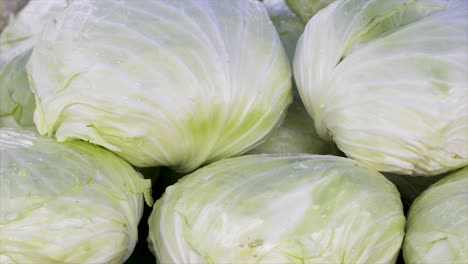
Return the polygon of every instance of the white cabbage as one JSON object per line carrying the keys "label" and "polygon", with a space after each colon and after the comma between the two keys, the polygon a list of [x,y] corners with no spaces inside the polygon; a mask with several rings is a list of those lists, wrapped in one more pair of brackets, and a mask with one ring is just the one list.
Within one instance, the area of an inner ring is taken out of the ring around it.
{"label": "white cabbage", "polygon": [[262,3],[249,0],[159,1],[149,0],[134,1],[94,0],[74,1],[61,16],[47,26],[34,49],[28,68],[36,98],[35,124],[41,134],[55,135],[59,141],[82,139],[108,148],[136,166],[169,166],[179,171],[190,171],[205,163],[246,152],[265,137],[280,122],[291,99],[291,71],[283,47]]}
{"label": "white cabbage", "polygon": [[138,239],[137,228],[143,209],[143,193],[148,202],[151,202],[150,190],[151,184],[150,180],[145,180],[127,163],[107,150],[82,142],[59,143],[40,136],[32,132],[17,130],[10,128],[0,128],[0,263],[39,263],[44,264],[53,263],[57,264],[96,263],[121,263],[129,257]]}
{"label": "white cabbage", "polygon": [[245,264],[252,263],[395,263],[404,235],[405,220],[398,191],[384,176],[349,159],[332,156],[306,155],[252,155],[222,160],[204,167],[186,176],[168,188],[162,198],[156,202],[149,220],[149,237],[150,249],[155,253],[158,263],[241,263]]}
{"label": "white cabbage", "polygon": [[412,175],[435,175],[468,165],[468,38],[466,34],[468,26],[468,1],[429,0],[417,1],[389,0],[341,0],[334,2],[322,10],[311,19],[299,41],[294,60],[294,76],[305,106],[315,121],[315,127],[322,138],[331,138],[348,157],[358,160],[380,171]]}
{"label": "white cabbage", "polygon": [[429,264],[452,263],[466,263],[468,260],[468,166],[448,175],[434,184],[421,194],[414,202],[410,209],[406,228],[407,232],[404,240],[403,249],[403,254],[406,264],[425,263]]}

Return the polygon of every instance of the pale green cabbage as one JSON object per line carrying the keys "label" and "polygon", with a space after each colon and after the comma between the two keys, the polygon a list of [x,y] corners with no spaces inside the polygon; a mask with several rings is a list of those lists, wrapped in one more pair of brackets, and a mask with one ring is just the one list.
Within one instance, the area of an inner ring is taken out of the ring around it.
{"label": "pale green cabbage", "polygon": [[288,17],[292,18],[297,17],[290,9],[287,5],[285,0],[258,0],[263,3],[266,8],[269,15],[271,19],[278,17],[282,17],[284,18]]}
{"label": "pale green cabbage", "polygon": [[403,246],[403,254],[406,264],[424,263],[429,264],[452,263],[468,263],[468,166],[450,174],[431,186],[418,197],[410,208],[406,230],[407,230]]}
{"label": "pale green cabbage", "polygon": [[190,171],[205,163],[246,152],[265,137],[280,122],[291,99],[291,71],[283,47],[262,3],[249,0],[163,1],[143,0],[137,1],[84,0],[73,2],[61,16],[47,26],[34,49],[28,68],[36,98],[35,122],[40,134],[55,135],[59,141],[82,139],[108,148],[136,166],[169,166],[179,171]]}
{"label": "pale green cabbage", "polygon": [[30,49],[36,41],[37,35],[42,31],[44,24],[54,19],[54,17],[63,11],[72,0],[30,0],[24,8],[14,17],[10,20],[0,36],[0,54],[3,54],[13,49],[18,49],[18,47],[23,47],[22,52]]}
{"label": "pale green cabbage", "polygon": [[17,13],[20,10],[27,4],[28,0],[3,0],[1,1],[0,2],[0,32],[1,32],[13,15]]}
{"label": "pale green cabbage", "polygon": [[299,38],[304,31],[305,23],[290,10],[286,4],[284,0],[264,0],[263,3],[267,9],[270,18],[275,26],[287,55],[291,63],[292,63],[294,56],[296,46]]}
{"label": "pale green cabbage", "polygon": [[24,52],[20,52],[17,56],[15,52],[9,52],[6,55],[0,56],[0,127],[9,127],[34,129],[33,115],[35,107],[34,95],[30,89],[27,72],[26,71],[26,64],[31,54],[31,49]]}
{"label": "pale green cabbage", "polygon": [[251,155],[223,160],[204,167],[186,176],[168,188],[162,198],[156,202],[149,220],[149,237],[150,249],[155,253],[158,263],[244,263],[351,263],[394,263],[403,239],[405,220],[398,191],[384,176],[349,159],[333,156],[307,155]]}
{"label": "pale green cabbage", "polygon": [[30,89],[28,77],[26,70],[26,65],[31,55],[32,49],[36,41],[38,35],[46,23],[53,20],[55,16],[65,9],[69,0],[31,0],[19,14],[10,20],[8,26],[4,29],[0,35],[0,127],[9,127],[27,129],[35,129],[33,118],[35,107],[35,100],[34,95]]}
{"label": "pale green cabbage", "polygon": [[[320,138],[317,134],[312,120],[308,114],[298,94],[296,89],[293,84],[294,94],[294,98],[292,103],[288,109],[283,123],[274,131],[269,135],[265,141],[247,153],[248,154],[267,153],[271,154],[278,153],[299,153],[322,154],[338,154],[339,152],[334,144]],[[289,9],[284,0],[265,0],[263,2],[276,29],[290,61],[292,62],[299,37],[303,33],[305,24]]]}
{"label": "pale green cabbage", "polygon": [[319,12],[311,19],[298,43],[294,63],[295,80],[305,105],[315,122],[315,127],[322,138],[333,139],[339,148],[349,157],[360,161],[380,171],[423,176],[436,175],[468,165],[468,37],[466,33],[468,26],[468,1],[449,1],[426,0],[422,1],[384,0],[341,0],[334,2]]}
{"label": "pale green cabbage", "polygon": [[339,151],[333,143],[322,139],[317,134],[313,122],[299,98],[296,98],[288,108],[285,118],[280,127],[277,128],[264,142],[248,152],[247,154],[266,154],[297,153],[320,154],[329,154],[340,155]]}
{"label": "pale green cabbage", "polygon": [[143,194],[150,204],[150,180],[145,180],[127,163],[107,150],[82,142],[59,143],[28,131],[0,127],[0,263],[80,264],[91,263],[121,263],[129,257],[138,239],[137,228],[143,209]]}
{"label": "pale green cabbage", "polygon": [[319,11],[324,8],[332,2],[335,0],[285,0],[290,9],[300,17],[304,23],[307,23],[311,17],[317,13]]}

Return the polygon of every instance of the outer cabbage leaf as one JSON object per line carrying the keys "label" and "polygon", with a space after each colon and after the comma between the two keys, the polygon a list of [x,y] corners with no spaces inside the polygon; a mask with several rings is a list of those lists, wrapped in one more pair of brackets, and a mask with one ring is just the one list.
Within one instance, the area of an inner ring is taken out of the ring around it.
{"label": "outer cabbage leaf", "polygon": [[32,0],[19,13],[16,17],[12,17],[9,23],[0,36],[0,127],[7,127],[35,129],[33,118],[35,106],[34,95],[30,89],[28,77],[26,70],[26,64],[31,56],[31,52],[38,34],[46,23],[52,20],[59,12],[63,11],[69,1],[65,0],[52,0],[48,1]]}
{"label": "outer cabbage leaf", "polygon": [[84,142],[59,143],[39,136],[32,132],[7,128],[0,128],[0,263],[122,263],[131,253],[138,239],[137,228],[143,209],[143,193],[151,203],[150,190],[151,184],[150,180],[145,180],[127,163],[108,151]]}
{"label": "outer cabbage leaf", "polygon": [[306,108],[315,121],[315,126],[321,137],[333,139],[337,145],[347,156],[360,161],[380,171],[423,176],[436,175],[468,165],[468,63],[468,38],[466,32],[468,25],[468,1],[456,1],[340,0],[329,5],[310,20],[303,35],[299,41],[294,62],[294,72],[297,85]]}
{"label": "outer cabbage leaf", "polygon": [[264,142],[248,152],[248,154],[300,153],[317,154],[330,154],[339,155],[341,154],[334,144],[319,137],[316,132],[313,121],[310,117],[301,101],[298,97],[288,108],[287,113],[283,122]]}
{"label": "outer cabbage leaf", "polygon": [[403,239],[405,220],[398,191],[384,176],[349,159],[332,156],[306,155],[253,155],[227,159],[208,165],[183,178],[168,188],[162,198],[157,201],[149,220],[149,237],[150,249],[155,253],[158,263],[331,263],[394,263]]}
{"label": "outer cabbage leaf", "polygon": [[191,171],[203,164],[227,157],[239,155],[251,149],[279,124],[291,99],[291,72],[283,47],[263,5],[259,2],[246,0],[164,1],[143,0],[139,1],[85,0],[72,3],[64,14],[48,25],[35,48],[28,66],[36,99],[35,123],[41,134],[55,135],[59,141],[82,139],[108,148],[136,166],[169,166],[179,171]]}
{"label": "outer cabbage leaf", "polygon": [[304,30],[305,24],[289,9],[284,0],[264,0],[263,3],[267,9],[269,15],[279,35],[282,44],[291,63],[292,63],[294,56],[296,46],[299,38]]}
{"label": "outer cabbage leaf", "polygon": [[468,257],[468,166],[450,174],[430,187],[419,196],[410,208],[406,230],[407,230],[403,246],[403,255],[406,264],[421,263],[435,264],[444,263],[466,263]]}
{"label": "outer cabbage leaf", "polygon": [[36,40],[38,34],[42,31],[44,24],[51,20],[66,8],[66,6],[73,0],[30,0],[27,4],[17,15],[12,17],[0,36],[0,55],[12,49],[18,50],[19,46],[24,48],[19,52],[23,52],[32,48]]}
{"label": "outer cabbage leaf", "polygon": [[15,55],[17,52],[10,52],[0,57],[0,127],[9,127],[34,129],[33,114],[34,114],[35,104],[34,95],[30,89],[27,72],[26,71],[26,64],[31,54],[31,50],[29,50]]}
{"label": "outer cabbage leaf", "polygon": [[317,13],[319,11],[334,1],[335,0],[285,0],[290,9],[301,18],[304,23],[307,23],[311,17]]}
{"label": "outer cabbage leaf", "polygon": [[264,4],[270,17],[270,18],[281,17],[285,18],[288,17],[297,17],[290,9],[287,5],[285,1],[286,0],[258,0]]}
{"label": "outer cabbage leaf", "polygon": [[[320,138],[315,131],[313,121],[308,114],[303,105],[294,85],[294,98],[293,102],[289,107],[283,123],[273,132],[268,137],[264,142],[248,152],[248,154],[265,153],[299,153],[322,154],[338,154],[339,152],[334,144]],[[303,32],[305,24],[289,9],[284,0],[265,0],[263,2],[276,29],[290,61],[292,62],[298,39]]]}
{"label": "outer cabbage leaf", "polygon": [[23,0],[7,1],[3,0],[1,1],[0,2],[0,32],[1,32],[8,22],[8,21],[11,16],[11,15],[16,13],[27,4],[28,0]]}

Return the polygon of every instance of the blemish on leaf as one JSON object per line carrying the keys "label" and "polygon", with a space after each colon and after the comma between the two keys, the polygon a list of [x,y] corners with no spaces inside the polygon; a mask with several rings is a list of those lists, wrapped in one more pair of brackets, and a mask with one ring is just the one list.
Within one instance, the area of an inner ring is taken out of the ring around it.
{"label": "blemish on leaf", "polygon": [[255,239],[257,240],[253,240],[252,242],[249,242],[248,246],[251,248],[259,247],[259,246],[263,245],[263,241],[258,239]]}

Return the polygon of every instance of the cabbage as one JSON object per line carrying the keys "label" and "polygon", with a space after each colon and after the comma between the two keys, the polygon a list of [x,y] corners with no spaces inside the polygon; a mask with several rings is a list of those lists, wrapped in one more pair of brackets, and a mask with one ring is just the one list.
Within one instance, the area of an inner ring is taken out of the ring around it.
{"label": "cabbage", "polygon": [[432,263],[436,264],[443,263],[466,263],[468,257],[468,166],[450,174],[430,187],[417,198],[410,209],[406,228],[407,232],[403,246],[403,255],[406,264],[421,263]]}
{"label": "cabbage", "polygon": [[319,11],[324,8],[329,4],[335,0],[286,0],[286,2],[290,9],[295,13],[301,18],[303,22],[307,23],[311,17],[317,13]]}
{"label": "cabbage", "polygon": [[273,23],[279,35],[282,44],[291,63],[293,60],[296,46],[299,38],[304,30],[305,24],[289,9],[284,0],[265,0],[263,2],[268,12],[269,16]]}
{"label": "cabbage", "polygon": [[293,18],[297,17],[290,9],[287,5],[285,0],[258,0],[263,3],[268,13],[270,18],[273,19],[278,17],[285,18]]}
{"label": "cabbage", "polygon": [[10,52],[0,57],[0,127],[9,127],[34,129],[33,116],[35,106],[34,95],[30,89],[29,85],[28,76],[26,70],[26,64],[31,54],[31,49],[24,52],[20,52],[17,56],[15,52]]}
{"label": "cabbage", "polygon": [[143,194],[150,203],[150,180],[145,180],[128,164],[108,151],[84,142],[59,143],[39,136],[33,132],[17,130],[10,128],[0,128],[0,263],[122,263],[131,253],[138,239],[137,228],[143,209]]}
{"label": "cabbage", "polygon": [[17,16],[10,20],[7,26],[5,27],[0,36],[0,55],[10,50],[20,47],[24,47],[21,52],[28,50],[34,45],[38,34],[42,31],[44,24],[51,20],[66,8],[66,7],[71,0],[29,0],[28,4],[19,12]]}
{"label": "cabbage", "polygon": [[4,0],[0,1],[0,33],[4,27],[5,27],[7,23],[9,18],[14,14],[18,12],[28,1],[29,0],[13,0],[15,1],[7,0]]}
{"label": "cabbage", "polygon": [[276,32],[261,2],[243,0],[171,1],[139,1],[86,0],[73,2],[62,16],[46,27],[32,54],[28,68],[36,98],[36,110],[34,120],[40,134],[55,135],[59,141],[82,139],[108,148],[134,165],[142,167],[165,165],[180,171],[190,171],[205,163],[245,152],[266,136],[280,122],[291,99],[291,76],[289,64]]}
{"label": "cabbage", "polygon": [[468,165],[468,59],[466,30],[468,26],[468,1],[453,1],[343,0],[333,2],[311,19],[299,41],[294,60],[294,72],[296,83],[308,112],[312,115],[319,135],[323,138],[333,139],[337,145],[346,155],[380,171],[402,174],[427,176],[436,175]]}
{"label": "cabbage", "polygon": [[33,118],[35,107],[35,99],[30,87],[26,70],[26,65],[31,55],[32,49],[36,41],[37,36],[45,24],[53,19],[59,12],[64,10],[68,1],[66,0],[50,0],[46,1],[38,0],[31,0],[26,6],[15,18],[11,20],[0,36],[0,127],[9,127],[27,129],[35,129]]}
{"label": "cabbage", "polygon": [[[315,131],[313,121],[307,113],[294,85],[293,86],[294,98],[292,103],[288,109],[283,123],[274,131],[270,134],[266,140],[246,154],[269,153],[299,153],[322,154],[339,154],[333,143],[330,143],[318,137]],[[284,0],[265,0],[263,2],[276,29],[287,55],[291,62],[293,58],[297,41],[304,30],[304,25],[300,19],[295,15],[289,9]]]}
{"label": "cabbage", "polygon": [[252,155],[222,160],[204,167],[186,176],[168,188],[162,198],[157,201],[149,218],[149,238],[150,248],[156,255],[158,263],[348,263],[394,263],[403,239],[405,222],[398,191],[384,176],[349,159],[332,156],[306,155]]}
{"label": "cabbage", "polygon": [[287,113],[283,122],[280,127],[273,132],[271,134],[266,141],[249,151],[248,154],[265,154],[298,153],[321,154],[332,154],[339,155],[339,152],[334,144],[320,138],[316,133],[313,121],[308,114],[304,106],[299,98],[295,99],[292,104],[288,108]]}

